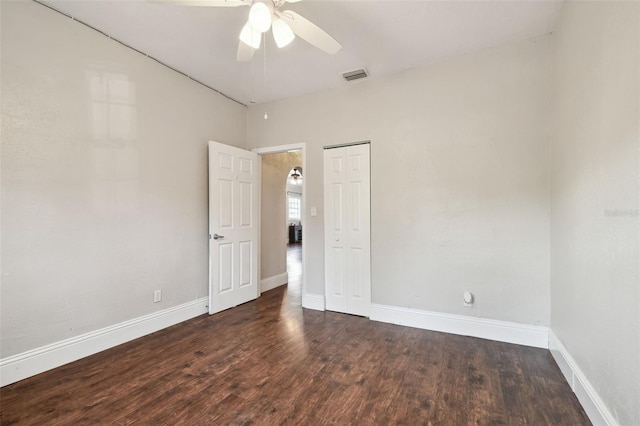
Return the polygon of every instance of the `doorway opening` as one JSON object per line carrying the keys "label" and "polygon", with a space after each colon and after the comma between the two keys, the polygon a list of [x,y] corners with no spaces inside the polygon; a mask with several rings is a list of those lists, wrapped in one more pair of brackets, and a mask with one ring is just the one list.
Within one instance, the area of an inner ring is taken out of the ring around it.
{"label": "doorway opening", "polygon": [[305,246],[302,242],[305,219],[305,195],[306,181],[302,176],[305,165],[305,144],[293,144],[252,150],[261,156],[260,223],[260,260],[259,264],[260,292],[264,292],[282,285],[287,285],[287,298],[292,304],[303,305],[305,291],[304,280]]}

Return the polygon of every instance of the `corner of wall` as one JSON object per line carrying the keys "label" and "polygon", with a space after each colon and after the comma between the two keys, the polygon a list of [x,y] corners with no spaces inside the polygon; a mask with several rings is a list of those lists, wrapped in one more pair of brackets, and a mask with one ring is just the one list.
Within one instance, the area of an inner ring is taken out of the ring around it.
{"label": "corner of wall", "polygon": [[617,422],[595,389],[573,357],[551,329],[549,331],[549,349],[560,369],[591,421],[595,425],[603,425],[618,426]]}

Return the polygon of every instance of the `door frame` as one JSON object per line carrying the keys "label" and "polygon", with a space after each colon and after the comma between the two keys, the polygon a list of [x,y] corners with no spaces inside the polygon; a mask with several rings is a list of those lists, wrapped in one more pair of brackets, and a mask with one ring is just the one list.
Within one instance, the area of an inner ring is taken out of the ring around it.
{"label": "door frame", "polygon": [[[306,167],[306,143],[291,144],[252,149],[251,152],[257,153],[261,157],[266,154],[272,154],[298,150],[302,152],[302,166],[303,171],[302,194],[302,208],[303,226],[306,227],[309,222],[306,212],[306,200],[308,173]],[[260,179],[260,190],[258,194],[258,283],[260,283],[261,277],[261,242],[262,236],[261,231],[262,187],[262,179]],[[307,255],[307,243],[305,243],[304,228],[303,229],[302,258],[302,269],[301,288],[302,306],[305,307],[306,286],[305,283]],[[260,177],[262,172],[262,166],[260,160],[259,165]],[[260,284],[258,284],[258,292],[260,292]]]}

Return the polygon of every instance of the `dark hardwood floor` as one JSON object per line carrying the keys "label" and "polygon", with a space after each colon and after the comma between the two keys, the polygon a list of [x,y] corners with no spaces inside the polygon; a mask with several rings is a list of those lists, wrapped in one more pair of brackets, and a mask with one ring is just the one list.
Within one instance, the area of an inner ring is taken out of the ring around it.
{"label": "dark hardwood floor", "polygon": [[292,290],[284,286],[263,294],[259,299],[213,316],[205,315],[59,368],[0,389],[0,423],[33,425],[74,424],[129,424],[266,425],[279,424],[332,425],[337,424],[380,425],[547,424],[576,425],[590,423],[548,351],[515,345],[391,325],[343,314],[305,310],[300,307],[300,287],[292,274]]}

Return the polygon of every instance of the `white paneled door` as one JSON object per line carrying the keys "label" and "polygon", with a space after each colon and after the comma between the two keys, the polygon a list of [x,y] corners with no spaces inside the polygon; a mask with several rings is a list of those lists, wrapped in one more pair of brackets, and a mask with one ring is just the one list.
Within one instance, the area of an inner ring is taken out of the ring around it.
{"label": "white paneled door", "polygon": [[370,156],[369,143],[344,147],[325,149],[324,154],[325,259],[325,293],[327,310],[335,311],[364,316],[369,316],[371,301],[370,266]]}
{"label": "white paneled door", "polygon": [[258,154],[216,142],[209,142],[209,302],[209,313],[213,314],[257,298],[258,294],[258,260],[257,256],[258,234],[258,202],[259,180]]}

